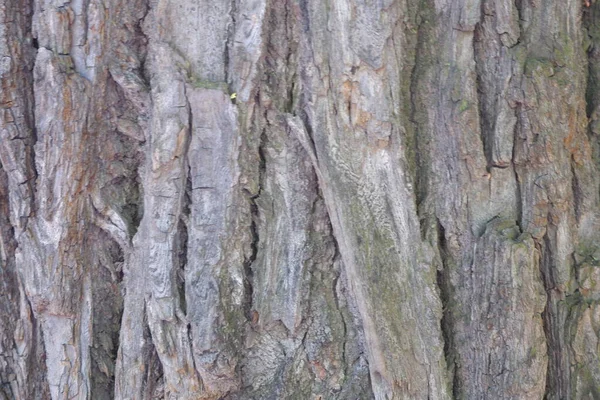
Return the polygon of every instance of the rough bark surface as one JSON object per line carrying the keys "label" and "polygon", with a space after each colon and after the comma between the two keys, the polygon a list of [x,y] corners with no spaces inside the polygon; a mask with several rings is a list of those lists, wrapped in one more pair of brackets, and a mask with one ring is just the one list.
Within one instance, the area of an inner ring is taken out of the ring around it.
{"label": "rough bark surface", "polygon": [[0,399],[227,399],[600,399],[600,1],[569,0],[0,0]]}

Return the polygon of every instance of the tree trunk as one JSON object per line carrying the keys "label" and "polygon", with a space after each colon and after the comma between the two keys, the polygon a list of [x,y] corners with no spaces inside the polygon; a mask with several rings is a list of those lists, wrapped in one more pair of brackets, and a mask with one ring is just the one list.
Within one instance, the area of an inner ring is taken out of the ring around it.
{"label": "tree trunk", "polygon": [[590,0],[35,0],[0,0],[0,399],[229,399],[600,399],[600,3]]}

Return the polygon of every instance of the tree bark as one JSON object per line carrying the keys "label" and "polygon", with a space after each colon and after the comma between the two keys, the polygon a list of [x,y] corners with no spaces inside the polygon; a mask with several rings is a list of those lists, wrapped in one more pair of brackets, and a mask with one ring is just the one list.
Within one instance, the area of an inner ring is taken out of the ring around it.
{"label": "tree bark", "polygon": [[79,0],[0,0],[0,399],[257,399],[592,399],[600,397],[600,5],[593,0]]}

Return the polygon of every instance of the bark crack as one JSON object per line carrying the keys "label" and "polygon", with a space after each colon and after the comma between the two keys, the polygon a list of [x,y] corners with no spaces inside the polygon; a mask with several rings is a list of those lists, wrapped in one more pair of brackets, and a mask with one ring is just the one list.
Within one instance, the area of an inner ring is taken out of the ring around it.
{"label": "bark crack", "polygon": [[560,325],[559,304],[562,294],[556,287],[556,281],[553,275],[553,268],[552,255],[550,249],[551,242],[547,232],[542,239],[542,243],[535,241],[535,245],[542,256],[540,262],[540,271],[547,297],[546,304],[542,313],[543,326],[548,350],[548,366],[544,399],[550,399],[555,398],[566,399],[571,398],[569,386],[570,374],[570,370],[563,371],[562,367],[565,348],[560,331],[561,327]]}
{"label": "bark crack", "polygon": [[414,132],[414,176],[412,176],[412,180],[415,184],[416,191],[415,198],[421,231],[421,237],[425,238],[426,233],[425,230],[426,224],[421,223],[425,218],[423,206],[427,198],[429,171],[425,170],[425,165],[427,162],[427,149],[423,147],[421,135],[421,126],[418,113],[420,113],[418,105],[418,90],[421,79],[423,61],[426,41],[425,22],[425,18],[420,15],[419,9],[416,39],[414,62],[410,75],[409,100],[410,100],[409,121],[413,126]]}
{"label": "bark crack", "polygon": [[236,28],[236,19],[235,17],[238,11],[237,8],[236,0],[231,0],[231,6],[230,4],[229,14],[230,20],[227,27],[227,33],[225,43],[223,56],[224,66],[224,80],[228,87],[228,93],[234,93],[235,89],[232,87],[233,83],[232,78],[230,75],[230,52],[233,46]]}
{"label": "bark crack", "polygon": [[436,279],[440,300],[442,304],[442,318],[440,322],[442,335],[444,342],[444,357],[448,372],[452,380],[452,398],[458,398],[459,392],[459,384],[456,361],[456,356],[453,343],[453,325],[450,307],[451,299],[451,293],[448,280],[446,276],[449,270],[446,264],[446,258],[448,254],[445,230],[440,220],[436,218],[437,224],[437,232],[438,236],[437,241],[440,256],[442,264],[442,269],[436,272]]}
{"label": "bark crack", "polygon": [[253,265],[257,258],[259,241],[260,241],[258,227],[260,219],[260,212],[257,202],[262,192],[264,185],[264,181],[266,178],[266,160],[264,152],[264,147],[267,140],[266,128],[262,128],[258,146],[259,163],[258,174],[258,189],[256,194],[250,196],[249,200],[250,204],[250,215],[251,219],[250,228],[250,237],[251,235],[250,247],[251,251],[249,256],[243,261],[244,281],[244,316],[255,325],[258,321],[258,313],[253,308],[253,294],[254,290],[253,283]]}

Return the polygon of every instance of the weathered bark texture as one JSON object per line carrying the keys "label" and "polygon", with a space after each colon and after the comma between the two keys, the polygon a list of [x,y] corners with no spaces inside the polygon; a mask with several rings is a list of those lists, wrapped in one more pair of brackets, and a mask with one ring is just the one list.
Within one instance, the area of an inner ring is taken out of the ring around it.
{"label": "weathered bark texture", "polygon": [[0,0],[0,400],[27,399],[249,399],[600,399],[600,1],[575,0]]}

